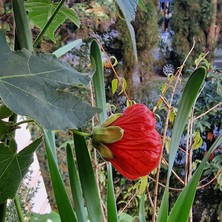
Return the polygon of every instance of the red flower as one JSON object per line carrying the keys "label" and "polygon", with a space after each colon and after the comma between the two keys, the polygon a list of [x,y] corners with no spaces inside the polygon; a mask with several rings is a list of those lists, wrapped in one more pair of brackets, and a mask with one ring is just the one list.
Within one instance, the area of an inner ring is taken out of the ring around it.
{"label": "red flower", "polygon": [[145,105],[141,104],[136,104],[129,107],[124,111],[123,115],[119,117],[114,121],[110,124],[109,124],[107,128],[111,127],[116,126],[123,130],[123,136],[118,141],[110,143],[106,143],[102,142],[112,153],[112,158],[108,159],[117,170],[124,176],[132,180],[149,174],[152,170],[158,166],[160,160],[162,149],[161,137],[155,128],[156,120],[154,113],[149,110]]}

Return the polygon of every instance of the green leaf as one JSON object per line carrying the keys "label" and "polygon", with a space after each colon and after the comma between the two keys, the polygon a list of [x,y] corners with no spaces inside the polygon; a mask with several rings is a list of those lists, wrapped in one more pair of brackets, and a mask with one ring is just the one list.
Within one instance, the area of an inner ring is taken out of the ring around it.
{"label": "green leaf", "polygon": [[66,152],[68,168],[70,183],[72,194],[74,204],[74,208],[77,215],[78,221],[79,222],[83,222],[87,221],[87,217],[86,212],[84,205],[84,200],[82,194],[81,186],[77,171],[75,163],[74,164],[73,153],[70,144],[67,144],[66,148]]}
{"label": "green leaf", "polygon": [[116,0],[116,1],[124,16],[127,21],[130,22],[135,19],[136,12],[137,8],[138,0],[130,0],[126,1],[122,0]]}
{"label": "green leaf", "polygon": [[143,11],[147,12],[147,9],[143,1],[144,0],[138,0],[138,5]]}
{"label": "green leaf", "polygon": [[121,0],[116,0],[116,2],[118,5],[126,21],[127,26],[130,33],[132,43],[133,47],[134,54],[136,61],[138,60],[137,55],[136,41],[134,29],[131,23],[135,18],[137,8],[138,0],[127,0],[129,1]]}
{"label": "green leaf", "polygon": [[100,123],[104,122],[107,118],[106,107],[105,85],[104,80],[104,71],[103,73],[104,68],[103,66],[101,52],[98,44],[94,39],[91,44],[90,51],[91,63],[95,65],[96,69],[96,70],[93,77],[93,83],[95,90],[95,98],[97,107],[101,108],[103,112],[99,113],[99,119]]}
{"label": "green leaf", "polygon": [[[101,52],[98,44],[94,39],[91,44],[91,58],[92,62],[94,62],[96,66],[96,71],[93,77],[93,82],[95,93],[96,104],[100,109],[101,107],[102,111],[99,115],[99,120],[100,124],[104,122],[107,118],[106,106],[105,87],[104,76]],[[112,173],[112,168],[111,163],[107,163],[108,173],[108,177],[107,198],[107,207],[108,221],[110,222],[114,222],[118,221],[117,216],[117,210],[113,184]]]}
{"label": "green leaf", "polygon": [[41,138],[37,139],[18,153],[16,153],[17,149],[17,146],[13,138],[7,146],[5,143],[0,143],[0,166],[1,164],[0,171],[0,204],[4,203],[7,199],[13,199],[22,180],[25,175],[28,171],[29,166],[30,166],[33,161],[33,154],[41,142]]}
{"label": "green leaf", "polygon": [[163,198],[161,204],[160,210],[158,215],[157,222],[159,222],[166,221],[168,213],[169,188],[169,183],[172,170],[174,162],[178,148],[181,138],[183,132],[193,105],[204,80],[206,75],[206,70],[204,67],[200,67],[193,72],[188,81],[184,89],[180,102],[177,114],[175,120],[172,132],[171,147],[170,145],[169,163],[167,181],[167,182]]}
{"label": "green leaf", "polygon": [[196,191],[197,186],[203,171],[206,163],[210,155],[217,147],[221,145],[222,141],[222,135],[217,138],[217,139],[211,147],[209,151],[207,153],[204,158],[201,162],[198,168],[190,180],[187,185],[180,194],[176,201],[176,202],[173,207],[168,218],[167,222],[179,222],[177,221],[183,222],[187,222],[190,212]]}
{"label": "green leaf", "polygon": [[116,91],[118,86],[118,80],[117,79],[113,79],[112,82],[112,94],[115,94]]}
{"label": "green leaf", "polygon": [[73,41],[62,47],[53,52],[53,53],[57,58],[65,54],[69,51],[73,49],[75,47],[80,45],[81,43],[82,45],[82,40],[80,39]]}
{"label": "green leaf", "polygon": [[32,215],[30,221],[31,222],[51,222],[49,221],[53,222],[51,221],[56,222],[61,222],[61,220],[59,214],[53,211],[51,213],[47,214],[42,214],[32,213]]}
{"label": "green leaf", "polygon": [[119,222],[133,222],[134,220],[134,218],[128,214],[124,213],[121,213],[119,218]]}
{"label": "green leaf", "polygon": [[43,133],[45,138],[45,144],[48,161],[49,169],[52,183],[54,192],[55,194],[56,202],[61,219],[61,221],[68,221],[77,222],[77,220],[66,190],[61,174],[60,174],[57,160],[56,151],[55,141],[54,134],[52,131],[50,131],[43,129]]}
{"label": "green leaf", "polygon": [[203,140],[200,134],[200,132],[195,132],[194,138],[193,139],[193,143],[191,147],[191,149],[197,149],[202,146],[203,142]]}
{"label": "green leaf", "polygon": [[193,72],[188,81],[184,89],[180,102],[175,120],[175,121],[172,132],[172,136],[170,152],[169,159],[169,166],[168,177],[170,176],[174,162],[177,150],[178,150],[179,143],[186,124],[193,105],[200,89],[206,76],[206,70],[204,67],[200,67]]}
{"label": "green leaf", "polygon": [[[31,21],[38,27],[42,30],[55,10],[58,4],[57,3],[53,3],[52,4],[50,0],[30,0],[25,3],[26,10],[29,12],[28,16]],[[74,10],[63,5],[53,21],[50,25],[45,34],[47,36],[55,43],[56,41],[54,34],[58,27],[67,19],[70,19],[78,28],[80,25],[80,21],[77,15]]]}
{"label": "green leaf", "polygon": [[80,179],[83,193],[88,211],[89,217],[91,222],[101,222],[103,221],[102,217],[102,213],[98,191],[98,186],[97,186],[95,178],[91,160],[89,154],[85,139],[81,136],[76,134],[74,134],[74,140],[76,157],[78,166],[79,174]]}
{"label": "green leaf", "polygon": [[13,113],[10,109],[3,104],[0,104],[0,119],[3,119],[11,116]]}
{"label": "green leaf", "polygon": [[10,50],[5,40],[3,33],[0,31],[0,46],[1,50],[0,55],[0,96],[5,104],[15,113],[28,116],[34,119],[47,129],[56,129],[65,130],[68,128],[77,128],[83,126],[99,109],[92,107],[84,101],[73,92],[70,92],[66,89],[74,86],[77,87],[88,84],[91,78],[89,74],[83,74],[74,69],[67,63],[59,61],[54,55],[35,54],[25,49],[15,52]]}

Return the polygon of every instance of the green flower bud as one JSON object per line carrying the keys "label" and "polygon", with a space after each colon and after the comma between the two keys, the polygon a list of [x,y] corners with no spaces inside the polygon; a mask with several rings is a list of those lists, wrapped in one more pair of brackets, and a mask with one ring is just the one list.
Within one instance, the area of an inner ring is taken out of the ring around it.
{"label": "green flower bud", "polygon": [[103,125],[99,125],[94,128],[92,132],[92,137],[93,141],[95,141],[103,143],[113,143],[122,139],[124,132],[124,131],[121,127],[117,126],[112,126],[104,127]]}
{"label": "green flower bud", "polygon": [[114,156],[110,149],[106,146],[103,144],[99,142],[93,141],[92,144],[93,147],[97,149],[102,157],[103,158],[106,160],[109,160],[114,158]]}

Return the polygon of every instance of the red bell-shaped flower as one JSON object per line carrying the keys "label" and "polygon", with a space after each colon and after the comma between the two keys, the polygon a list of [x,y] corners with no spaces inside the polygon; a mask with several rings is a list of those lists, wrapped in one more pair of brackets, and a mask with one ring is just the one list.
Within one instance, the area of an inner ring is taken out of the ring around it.
{"label": "red bell-shaped flower", "polygon": [[148,109],[145,105],[141,104],[134,104],[126,109],[122,115],[108,125],[103,126],[108,128],[116,126],[118,129],[122,129],[123,135],[119,137],[120,139],[114,142],[110,142],[102,141],[102,146],[104,145],[112,152],[111,158],[107,158],[109,155],[106,158],[122,175],[132,180],[149,174],[152,170],[158,166],[160,160],[162,149],[162,145],[161,138],[159,134],[155,129],[156,119],[154,113]]}

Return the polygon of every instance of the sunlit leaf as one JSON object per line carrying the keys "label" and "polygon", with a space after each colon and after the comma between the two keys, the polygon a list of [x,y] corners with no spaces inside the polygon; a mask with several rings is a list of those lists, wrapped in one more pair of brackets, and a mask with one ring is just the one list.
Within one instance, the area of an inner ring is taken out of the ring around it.
{"label": "sunlit leaf", "polygon": [[143,176],[141,179],[140,187],[139,194],[142,195],[145,191],[146,188],[148,184],[148,180],[147,176]]}
{"label": "sunlit leaf", "polygon": [[116,91],[118,86],[118,80],[117,79],[113,79],[112,82],[112,94],[115,94]]}
{"label": "sunlit leaf", "polygon": [[119,96],[122,92],[123,94],[124,89],[125,91],[127,87],[127,83],[125,79],[126,78],[122,78],[120,79],[122,86],[122,88],[120,94],[119,92]]}
{"label": "sunlit leaf", "polygon": [[193,139],[193,143],[191,147],[191,149],[197,149],[202,146],[203,142],[203,140],[200,134],[200,132],[195,132],[194,138]]}
{"label": "sunlit leaf", "polygon": [[15,113],[31,117],[47,129],[56,129],[65,130],[68,128],[77,128],[83,126],[99,109],[92,107],[84,101],[73,92],[69,92],[66,88],[73,87],[77,87],[88,84],[91,79],[92,74],[81,74],[67,63],[62,62],[52,55],[46,54],[36,54],[25,49],[21,51],[11,51],[6,42],[3,33],[0,31],[0,96],[5,104]]}
{"label": "sunlit leaf", "polygon": [[[42,30],[55,10],[58,4],[56,3],[52,3],[51,0],[30,0],[25,3],[26,10],[29,12],[28,15],[29,19],[38,27]],[[56,41],[54,34],[60,24],[62,24],[66,19],[70,19],[75,25],[79,27],[80,25],[80,21],[77,15],[73,9],[62,6],[60,10],[53,21],[50,25],[45,34],[47,36],[55,43]]]}

